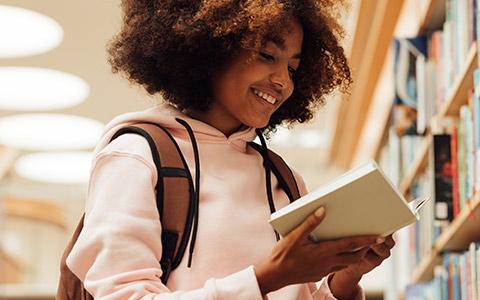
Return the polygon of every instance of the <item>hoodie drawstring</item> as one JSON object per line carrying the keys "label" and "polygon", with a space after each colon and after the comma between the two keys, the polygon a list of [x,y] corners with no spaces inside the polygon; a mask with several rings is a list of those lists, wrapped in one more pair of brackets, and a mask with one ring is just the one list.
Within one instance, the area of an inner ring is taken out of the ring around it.
{"label": "hoodie drawstring", "polygon": [[195,166],[195,182],[194,195],[195,199],[194,204],[194,221],[193,228],[191,234],[191,238],[189,252],[188,262],[187,267],[190,268],[191,266],[195,244],[198,227],[199,213],[199,206],[200,184],[200,166],[199,153],[197,143],[192,129],[188,123],[182,119],[176,118],[177,122],[184,126],[187,131],[191,141],[194,154]]}
{"label": "hoodie drawstring", "polygon": [[[266,190],[271,214],[275,212],[276,210],[273,199],[271,183],[271,164],[268,153],[268,149],[266,143],[266,142],[260,129],[256,129],[257,136],[258,136],[261,142],[263,152],[262,155],[264,163],[265,174],[266,180]],[[275,231],[275,236],[277,241],[281,240],[279,234]]]}

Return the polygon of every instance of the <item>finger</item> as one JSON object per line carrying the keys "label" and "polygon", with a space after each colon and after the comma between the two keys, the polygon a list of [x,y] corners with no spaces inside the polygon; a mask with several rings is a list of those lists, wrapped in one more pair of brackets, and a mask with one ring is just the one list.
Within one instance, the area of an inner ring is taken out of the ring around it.
{"label": "finger", "polygon": [[344,269],[348,267],[347,265],[338,265],[340,266],[336,266],[332,267],[330,272],[333,273],[331,272],[336,272]]}
{"label": "finger", "polygon": [[392,235],[388,235],[390,236],[387,236],[385,242],[384,242],[390,249],[394,247],[395,246],[395,242]]}
{"label": "finger", "polygon": [[369,235],[371,236],[361,236],[345,238],[337,240],[324,242],[325,248],[330,251],[338,253],[352,252],[365,247],[377,244],[377,242],[383,242],[383,240],[377,240],[378,236]]}
{"label": "finger", "polygon": [[355,252],[342,253],[337,255],[335,259],[335,264],[338,265],[348,265],[353,264],[358,262],[365,257],[366,253],[370,250],[368,248],[364,248]]}
{"label": "finger", "polygon": [[380,244],[379,244],[371,246],[370,248],[375,254],[379,255],[379,256],[384,254],[384,253],[389,251],[389,250],[388,246],[384,243]]}
{"label": "finger", "polygon": [[297,239],[302,240],[302,239],[306,239],[313,230],[321,223],[325,216],[325,208],[321,207],[318,209],[312,214],[302,223],[296,228],[292,231],[293,236]]}
{"label": "finger", "polygon": [[382,256],[380,256],[371,250],[372,251],[367,252],[367,253],[365,256],[365,260],[366,260],[371,264],[375,266],[377,266],[381,264],[384,260],[390,256],[390,251],[389,251],[385,254]]}
{"label": "finger", "polygon": [[368,252],[371,252],[382,259],[383,260],[389,257],[391,253],[390,250],[390,248],[384,244],[379,244],[381,245],[376,245],[371,247],[371,251]]}

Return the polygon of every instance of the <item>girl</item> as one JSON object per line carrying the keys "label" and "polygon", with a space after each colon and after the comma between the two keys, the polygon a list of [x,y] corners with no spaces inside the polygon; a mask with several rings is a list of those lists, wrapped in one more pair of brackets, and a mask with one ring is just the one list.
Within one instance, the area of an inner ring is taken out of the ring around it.
{"label": "girl", "polygon": [[[99,299],[268,299],[363,299],[358,283],[362,276],[378,265],[389,255],[394,243],[391,237],[364,236],[317,243],[310,242],[308,235],[322,220],[326,212],[322,207],[287,236],[278,242],[268,222],[270,212],[265,191],[265,180],[262,157],[247,144],[255,138],[257,129],[268,134],[280,124],[302,123],[311,119],[314,107],[323,103],[325,96],[338,87],[345,91],[352,80],[344,52],[339,43],[341,29],[336,19],[340,8],[339,1],[235,0],[200,1],[186,0],[123,0],[122,5],[124,16],[123,27],[108,47],[113,71],[123,73],[130,81],[141,85],[152,95],[160,94],[164,99],[163,103],[149,110],[121,115],[110,122],[97,148],[92,167],[86,203],[84,227],[67,260],[68,266],[83,282],[90,294]],[[146,139],[134,134],[125,134],[109,143],[112,136],[119,128],[137,121],[158,123],[168,129],[178,143],[192,174],[198,173],[196,190],[200,200],[196,233],[189,242],[195,247],[193,253],[184,256],[180,266],[172,272],[166,284],[162,283],[159,261],[162,254],[161,227],[155,201],[156,169]],[[279,208],[288,204],[287,196],[281,189],[274,189],[273,196],[275,207]],[[295,173],[301,194],[307,193],[303,180]],[[327,276],[318,289],[314,283]],[[276,178],[272,176],[272,186],[276,186]]]}

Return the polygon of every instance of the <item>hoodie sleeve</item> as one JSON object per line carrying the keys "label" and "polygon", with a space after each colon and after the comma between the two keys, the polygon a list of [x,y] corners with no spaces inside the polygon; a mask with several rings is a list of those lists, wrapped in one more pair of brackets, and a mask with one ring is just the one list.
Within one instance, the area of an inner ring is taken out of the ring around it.
{"label": "hoodie sleeve", "polygon": [[[329,286],[328,281],[328,276],[324,278],[319,282],[319,287],[314,283],[310,283],[309,286],[313,299],[318,300],[334,300],[336,299],[332,293]],[[307,195],[308,191],[307,187],[301,175],[292,169],[292,173],[293,173],[297,183],[299,190],[301,196]],[[365,296],[363,290],[359,284],[357,287],[358,292],[354,299],[355,300],[364,300]]]}
{"label": "hoodie sleeve", "polygon": [[161,226],[156,206],[154,190],[157,175],[155,167],[147,160],[140,155],[118,151],[111,151],[98,154],[92,168],[86,204],[86,213],[83,229],[75,245],[67,259],[67,265],[83,282],[86,289],[96,299],[159,299],[262,299],[254,271],[252,266],[223,278],[209,278],[202,288],[189,291],[170,291],[160,280],[162,272],[159,262],[162,252],[161,235]]}

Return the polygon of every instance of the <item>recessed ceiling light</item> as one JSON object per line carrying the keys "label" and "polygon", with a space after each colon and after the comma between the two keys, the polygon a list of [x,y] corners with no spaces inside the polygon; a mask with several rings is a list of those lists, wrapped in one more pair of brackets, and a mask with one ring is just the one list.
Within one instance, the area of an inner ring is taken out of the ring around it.
{"label": "recessed ceiling light", "polygon": [[88,83],[75,75],[55,70],[43,68],[23,67],[0,67],[0,109],[16,111],[32,111],[60,109],[74,106],[82,102],[88,97],[90,90]]}
{"label": "recessed ceiling light", "polygon": [[63,29],[56,21],[51,18],[40,13],[19,7],[0,5],[0,58],[8,58],[30,56],[50,51],[60,44],[63,38]]}
{"label": "recessed ceiling light", "polygon": [[90,169],[92,157],[92,153],[88,152],[45,152],[43,153],[35,153],[23,156],[18,159],[14,166],[15,172],[22,177],[34,181],[64,184],[84,184],[88,183]]}
{"label": "recessed ceiling light", "polygon": [[64,150],[72,150],[89,149],[94,147],[98,141],[103,131],[104,125],[96,120],[73,115],[53,114],[25,114],[8,116],[0,119],[0,143],[14,148],[37,151]]}

